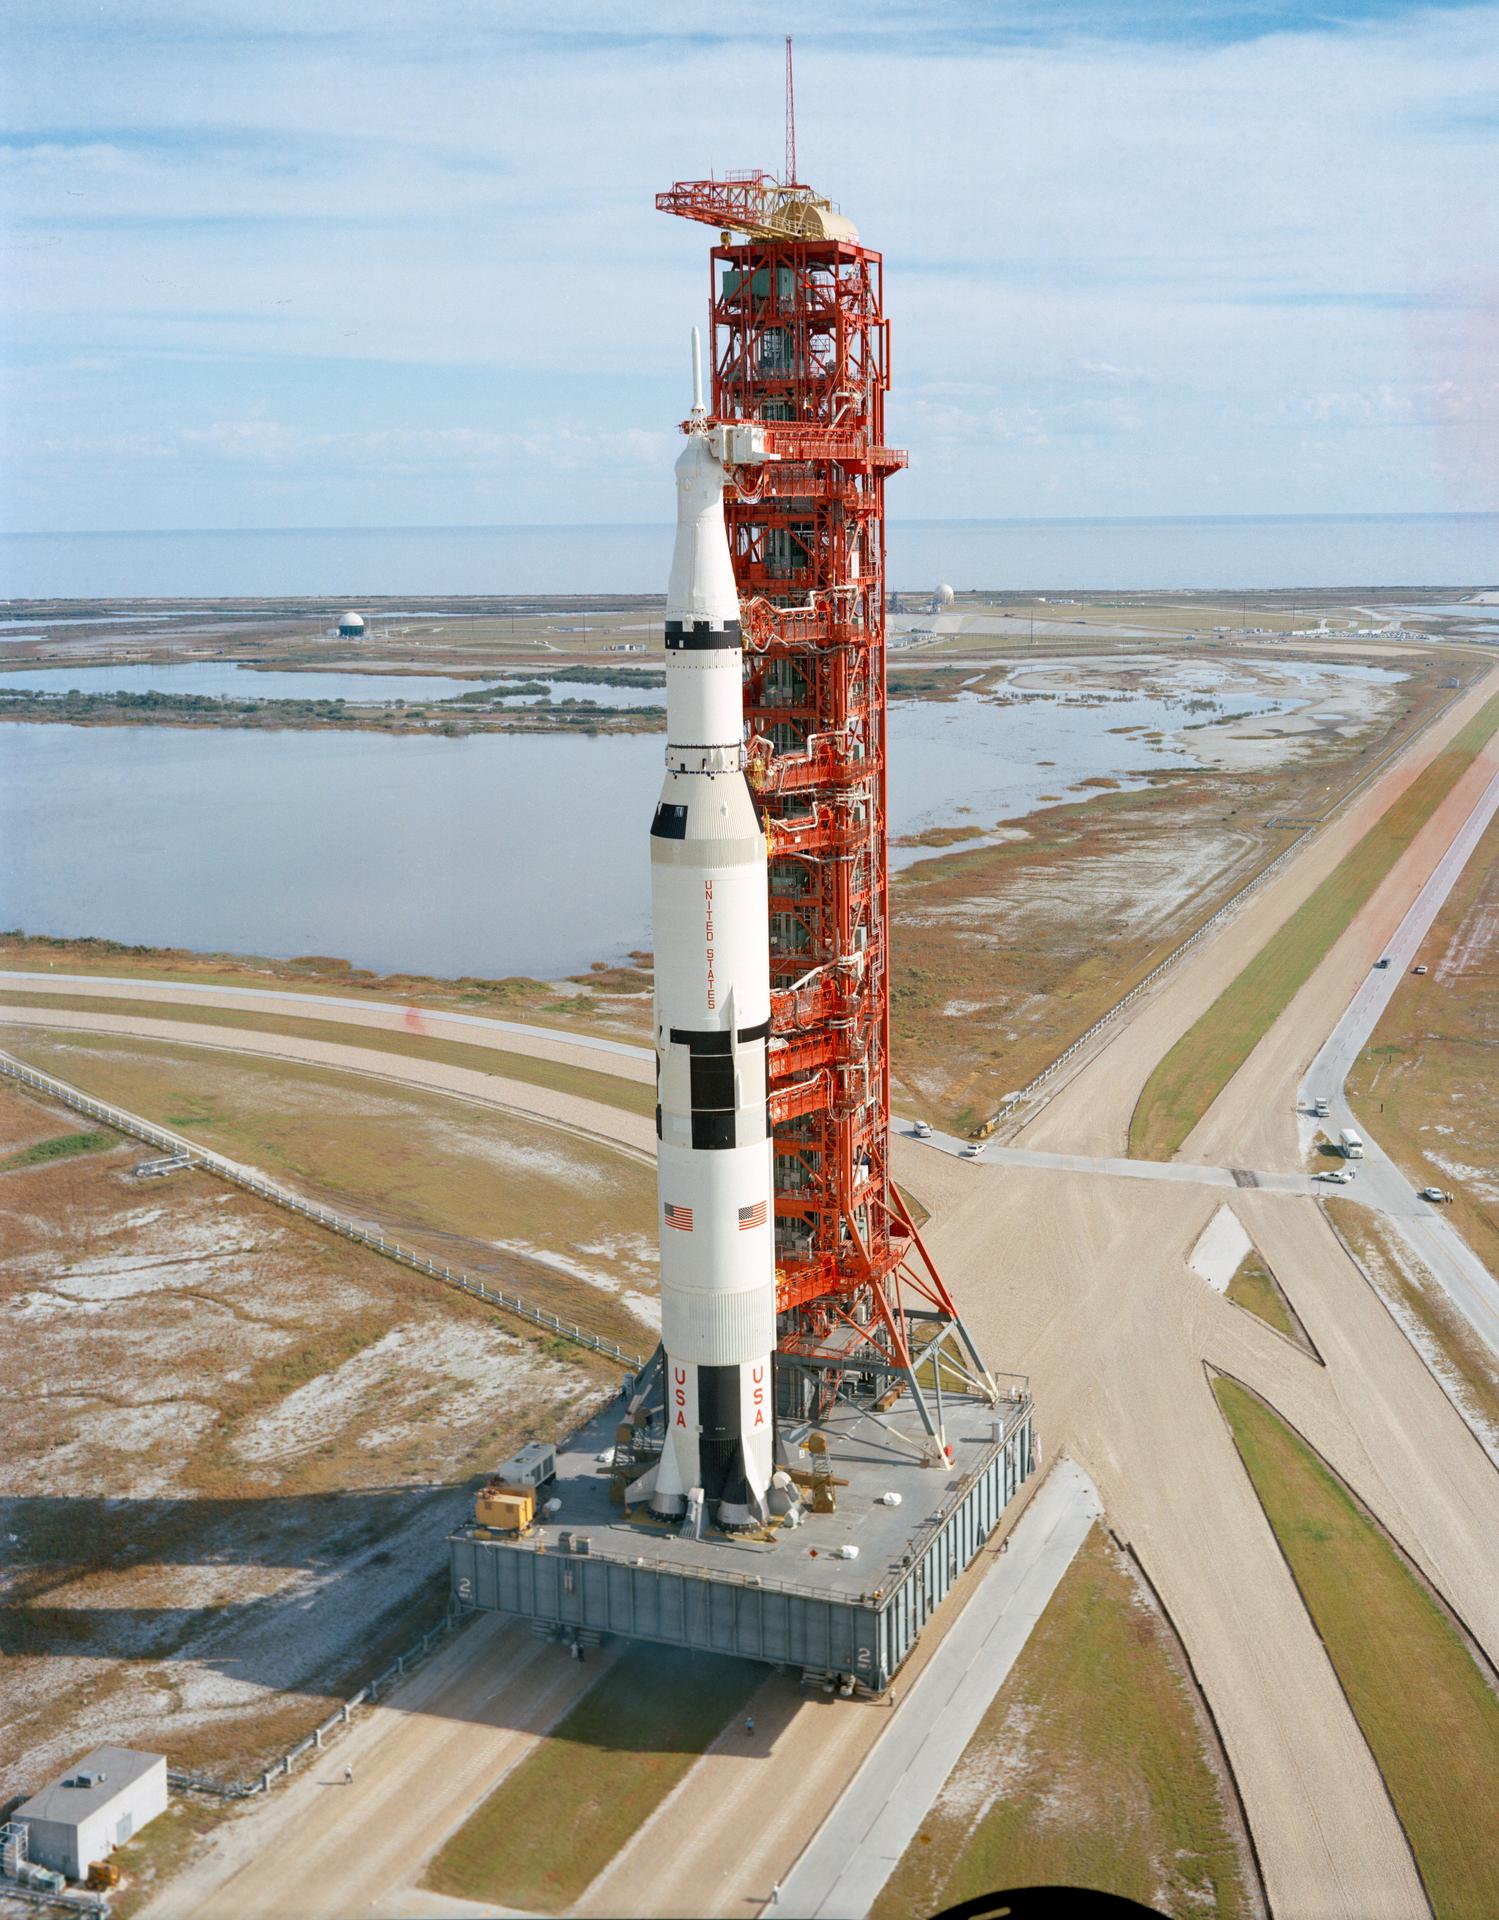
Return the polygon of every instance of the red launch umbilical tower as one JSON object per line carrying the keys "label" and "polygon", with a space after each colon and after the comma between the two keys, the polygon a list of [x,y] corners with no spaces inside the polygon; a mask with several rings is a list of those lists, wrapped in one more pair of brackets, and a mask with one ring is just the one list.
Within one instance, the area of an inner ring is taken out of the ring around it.
{"label": "red launch umbilical tower", "polygon": [[680,183],[656,198],[658,208],[720,229],[710,266],[711,416],[763,425],[767,459],[736,469],[724,503],[744,632],[749,774],[768,836],[772,1018],[770,1115],[774,1131],[779,1396],[783,1413],[821,1414],[848,1375],[892,1396],[907,1386],[920,1406],[935,1458],[943,1456],[942,1393],[949,1387],[994,1397],[994,1387],[890,1175],[885,479],[907,463],[883,438],[891,353],[880,255],[861,245],[853,225],[804,185],[756,173]]}

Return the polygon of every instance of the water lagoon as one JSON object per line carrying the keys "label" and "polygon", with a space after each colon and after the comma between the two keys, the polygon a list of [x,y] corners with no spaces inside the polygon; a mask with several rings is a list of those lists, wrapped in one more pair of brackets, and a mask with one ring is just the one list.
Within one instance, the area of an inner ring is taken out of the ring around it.
{"label": "water lagoon", "polygon": [[[0,725],[0,926],[206,950],[338,955],[364,966],[451,975],[566,974],[649,944],[647,830],[662,772],[662,735],[476,734],[454,738],[337,731],[29,724]],[[1306,702],[1306,692],[1255,696],[1199,683],[1163,698],[1121,692],[897,701],[891,709],[890,802],[894,837],[959,823],[987,830],[1099,775],[1136,786],[1153,771],[1195,764],[1199,725],[1219,712],[1272,712]],[[659,702],[659,689],[575,689],[600,700],[623,690]],[[900,848],[894,864],[922,857],[924,849]],[[1365,678],[1372,668],[1320,669]]]}

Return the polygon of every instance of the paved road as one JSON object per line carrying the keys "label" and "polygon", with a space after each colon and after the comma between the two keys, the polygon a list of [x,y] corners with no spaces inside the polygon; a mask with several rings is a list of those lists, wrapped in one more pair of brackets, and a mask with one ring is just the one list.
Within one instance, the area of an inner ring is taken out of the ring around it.
{"label": "paved road", "polygon": [[[965,1307],[998,1360],[1032,1369],[1052,1441],[1078,1449],[1186,1631],[1239,1770],[1273,1889],[1314,1889],[1318,1911],[1373,1917],[1421,1911],[1399,1826],[1206,1392],[1201,1363],[1209,1357],[1254,1383],[1289,1375],[1282,1393],[1324,1373],[1187,1273],[1185,1256],[1223,1195],[1210,1183],[1076,1179],[1059,1205],[1055,1167],[982,1167],[923,1152],[922,1189],[935,1200],[948,1272],[963,1277]],[[669,1866],[660,1841],[626,1850],[585,1904],[594,1912],[740,1912],[784,1873],[886,1725],[878,1710],[824,1709],[771,1682],[757,1718],[763,1752],[727,1740],[692,1771],[673,1805]],[[1346,1271],[1324,1275],[1323,1302],[1297,1300],[1320,1348],[1336,1357],[1298,1421],[1377,1509],[1402,1522],[1435,1511],[1436,1530],[1396,1526],[1422,1564],[1449,1571],[1447,1589],[1484,1636],[1489,1624],[1472,1567],[1453,1584],[1455,1511],[1472,1545],[1499,1516],[1484,1488],[1470,1485],[1441,1417],[1451,1411],[1341,1252],[1317,1242],[1304,1263],[1313,1273],[1337,1260]],[[303,1886],[336,1903],[360,1835],[376,1850],[434,1749],[403,1734],[388,1763],[389,1792],[363,1798],[345,1851],[327,1836]],[[489,1735],[461,1722],[445,1729],[443,1759],[474,1781]],[[423,1832],[433,1845],[463,1814],[444,1800]],[[1280,1218],[1299,1211],[1279,1194],[1235,1194]],[[1392,1482],[1369,1480],[1370,1462],[1397,1465]],[[1391,1391],[1371,1399],[1363,1383],[1384,1374]],[[758,1808],[752,1845],[743,1838],[746,1807]],[[1305,1207],[1307,1223],[1332,1241],[1318,1211]],[[1431,1495],[1433,1478],[1446,1484],[1447,1511]],[[252,1035],[258,1050],[285,1037]],[[1300,1270],[1277,1252],[1277,1270]],[[930,1631],[919,1654],[941,1645]],[[402,1073],[434,1064],[402,1061]]]}
{"label": "paved road", "polygon": [[[1385,947],[1391,967],[1372,969],[1303,1079],[1298,1096],[1305,1111],[1319,1094],[1329,1097],[1328,1131],[1354,1127],[1365,1139],[1365,1156],[1351,1197],[1388,1215],[1413,1254],[1435,1278],[1493,1354],[1499,1358],[1499,1283],[1438,1207],[1419,1198],[1413,1184],[1370,1135],[1366,1119],[1353,1115],[1343,1082],[1420,951],[1421,943],[1492,819],[1499,813],[1499,775],[1498,771]],[[1303,1129],[1308,1138],[1316,1123],[1308,1120]],[[1440,986],[1428,979],[1429,991],[1440,993]]]}
{"label": "paved road", "polygon": [[1254,1187],[1304,1198],[1319,1196],[1325,1188],[1310,1175],[1241,1168],[1214,1167],[1188,1162],[1154,1162],[1121,1157],[1053,1152],[985,1142],[972,1152],[973,1142],[933,1130],[928,1136],[918,1137],[911,1122],[896,1120],[893,1124],[912,1144],[975,1164],[1012,1167],[1133,1180],[1195,1185],[1225,1189]]}
{"label": "paved road", "polygon": [[899,1701],[892,1729],[873,1750],[784,1883],[774,1912],[795,1920],[862,1920],[889,1878],[977,1728],[1101,1510],[1096,1490],[1075,1463],[1063,1460],[1054,1467],[1009,1538],[1007,1552],[993,1557],[981,1585],[919,1679]]}
{"label": "paved road", "polygon": [[[1130,1015],[1110,1027],[1098,1050],[1083,1057],[1040,1113],[1023,1127],[1017,1139],[1027,1147],[1106,1155],[1126,1153],[1129,1124],[1140,1093],[1156,1064],[1237,976],[1248,957],[1260,948],[1486,702],[1493,676],[1487,673],[1400,758],[1224,924],[1137,1003]],[[1409,893],[1394,912],[1386,906],[1361,916],[1339,945],[1362,978],[1367,935],[1369,965],[1438,856],[1434,851],[1424,867],[1416,857]],[[1291,1080],[1290,1104],[1302,1069],[1346,1005],[1349,992],[1338,990],[1330,1007],[1294,1024],[1298,1042],[1305,1045]],[[1222,1144],[1218,1152],[1187,1155],[1226,1164],[1295,1167],[1294,1142],[1280,1163],[1238,1138]],[[1444,808],[1435,834],[1456,831]],[[1473,790],[1460,808],[1464,817],[1478,795]],[[1487,783],[1488,772],[1479,771],[1478,787]]]}
{"label": "paved road", "polygon": [[[1169,1606],[1214,1709],[1250,1820],[1274,1911],[1362,1920],[1425,1920],[1428,1907],[1390,1799],[1218,1414],[1207,1369],[1229,1370],[1283,1409],[1449,1599],[1490,1655],[1499,1652],[1499,1598],[1491,1543],[1499,1537],[1499,1479],[1421,1360],[1309,1201],[1271,1189],[1224,1193],[1217,1178],[1107,1177],[1047,1164],[969,1164],[898,1139],[894,1166],[933,1209],[932,1247],[993,1364],[1031,1373],[1047,1448],[1078,1460]],[[902,1712],[802,1703],[774,1680],[790,1696],[756,1722],[766,1750],[749,1754],[730,1741],[705,1757],[590,1892],[585,1911],[743,1914],[800,1853],[884,1728],[901,1729]],[[1200,948],[1027,1130],[1027,1148],[1095,1161],[1118,1156],[1137,1091],[1158,1057],[1483,698],[1475,692],[1228,926]],[[1491,768],[1433,821],[1294,1004],[1286,1032],[1273,1032],[1215,1106],[1214,1127],[1188,1153],[1210,1176],[1235,1159],[1290,1173],[1297,1167],[1294,1104],[1301,1073],[1487,783]],[[1225,1198],[1270,1259],[1318,1350],[1320,1363],[1206,1286],[1186,1265],[1191,1246]],[[386,1824],[422,1777],[419,1767],[345,1821],[345,1861],[384,1843]],[[469,1765],[466,1725],[433,1721],[438,1736],[421,1749],[429,1767]],[[274,1837],[264,1853],[282,1891],[297,1883],[297,1846]],[[944,1608],[912,1658],[927,1661],[961,1614]],[[301,1883],[312,1900],[329,1881],[317,1872]],[[462,1817],[446,1800],[428,1827]]]}
{"label": "paved road", "polygon": [[568,1031],[419,1006],[280,989],[254,988],[132,977],[0,969],[0,991],[48,993],[104,999],[154,1000],[163,998],[189,1005],[283,1014],[299,1018],[329,1019],[480,1045],[553,1059],[648,1082],[654,1075],[654,1055],[650,1048]]}
{"label": "paved road", "polygon": [[[606,1655],[582,1668],[560,1646],[540,1643],[521,1626],[492,1615],[475,1622],[378,1707],[358,1716],[350,1732],[307,1760],[303,1773],[223,1824],[205,1851],[143,1910],[142,1920],[382,1920],[387,1917],[458,1916],[502,1911],[416,1891],[428,1858],[597,1676]],[[342,1781],[346,1762],[354,1767],[354,1784]]]}
{"label": "paved road", "polygon": [[418,1090],[445,1094],[586,1137],[654,1167],[655,1144],[653,1120],[600,1102],[467,1067],[457,1067],[426,1058],[325,1041],[300,1034],[281,1034],[112,1012],[103,1002],[98,1012],[0,1004],[0,1022],[12,1028],[116,1034],[349,1072]]}

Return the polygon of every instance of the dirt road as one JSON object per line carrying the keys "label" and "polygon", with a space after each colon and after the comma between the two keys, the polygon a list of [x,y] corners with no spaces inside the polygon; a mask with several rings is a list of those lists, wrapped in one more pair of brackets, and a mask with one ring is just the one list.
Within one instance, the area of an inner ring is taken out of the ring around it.
{"label": "dirt road", "polygon": [[[1231,1371],[1282,1410],[1361,1495],[1493,1654],[1499,1651],[1499,1593],[1487,1544],[1499,1537],[1499,1476],[1308,1198],[1236,1191],[1229,1202],[1265,1251],[1318,1349],[1320,1364],[1214,1292],[1186,1262],[1222,1191],[1188,1181],[1139,1181],[1108,1172],[971,1165],[896,1142],[895,1168],[933,1210],[932,1247],[993,1364],[1031,1373],[1047,1451],[1073,1454],[1098,1486],[1116,1530],[1131,1540],[1183,1636],[1218,1721],[1251,1822],[1273,1910],[1283,1915],[1389,1920],[1428,1912],[1407,1843],[1377,1770],[1252,1491],[1210,1390],[1209,1366]],[[669,1854],[640,1838],[593,1887],[585,1911],[745,1913],[785,1871],[885,1723],[876,1709],[797,1705],[785,1683],[772,1681],[756,1714],[765,1749],[749,1756],[731,1743],[705,1757],[675,1792]],[[1026,1145],[1097,1156],[1119,1151],[1138,1089],[1161,1054],[1483,699],[1476,690],[1214,940],[1205,943],[1027,1131]],[[1340,1015],[1353,982],[1390,933],[1475,794],[1467,785],[1397,867],[1189,1141],[1189,1157],[1253,1164],[1248,1142],[1286,1163],[1298,1077]],[[415,1876],[382,1853],[384,1879],[364,1877],[363,1854],[380,1851],[427,1767],[456,1765],[471,1785],[515,1746],[470,1767],[469,1730],[435,1721],[432,1742],[396,1741],[383,1772],[310,1854],[275,1841],[273,1808],[245,1823],[264,1859],[238,1900],[158,1910],[259,1914],[294,1887],[316,1912],[343,1913],[349,1874],[379,1903]],[[425,1085],[458,1071],[377,1056],[376,1071]],[[456,1825],[462,1795],[445,1791],[427,1826]],[[541,1090],[508,1084],[505,1098],[534,1104]],[[631,1116],[608,1115],[617,1139]]]}
{"label": "dirt road", "polygon": [[170,1004],[279,1015],[287,1017],[362,1026],[522,1054],[649,1083],[653,1076],[653,1057],[649,1048],[517,1022],[413,1006],[282,989],[231,987],[133,977],[67,973],[50,970],[0,970],[0,998],[7,992],[35,993],[134,1001],[158,1000]]}
{"label": "dirt road", "polygon": [[243,1054],[354,1073],[429,1092],[439,1092],[585,1136],[655,1165],[655,1137],[651,1120],[608,1105],[474,1069],[291,1034],[263,1033],[175,1019],[154,1019],[102,1009],[97,1012],[0,1004],[0,1022],[12,1028],[107,1033]]}
{"label": "dirt road", "polygon": [[[1017,1143],[1035,1148],[1104,1155],[1126,1152],[1129,1124],[1139,1093],[1157,1063],[1235,978],[1246,962],[1328,875],[1351,848],[1486,702],[1493,678],[1487,673],[1399,760],[1311,841],[1306,849],[1250,899],[1241,911],[1168,973],[1129,1017],[1116,1024],[1098,1052],[1090,1053],[1039,1115],[1021,1130]],[[1432,864],[1429,845],[1422,855],[1413,847],[1380,889],[1383,900],[1377,911],[1373,902],[1324,964],[1360,967],[1378,957],[1378,946],[1410,904]],[[1456,814],[1470,810],[1483,779],[1472,773],[1463,784],[1468,806],[1442,809],[1450,839]],[[1307,1032],[1309,1061],[1343,1008],[1334,1007],[1319,1032]],[[1232,1160],[1231,1165],[1256,1165],[1252,1156]]]}
{"label": "dirt road", "polygon": [[[206,1852],[144,1908],[141,1920],[370,1920],[371,1915],[454,1916],[496,1911],[418,1891],[421,1871],[431,1853],[594,1679],[608,1656],[581,1668],[560,1645],[544,1645],[521,1628],[489,1615],[473,1624],[393,1696],[307,1764],[305,1773],[227,1822]],[[344,1784],[345,1764],[353,1768],[353,1784]]]}

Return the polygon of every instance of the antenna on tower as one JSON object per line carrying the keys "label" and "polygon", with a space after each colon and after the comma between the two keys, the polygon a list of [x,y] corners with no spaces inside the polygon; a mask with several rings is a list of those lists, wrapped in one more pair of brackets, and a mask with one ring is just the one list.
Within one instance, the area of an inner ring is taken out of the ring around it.
{"label": "antenna on tower", "polygon": [[797,182],[792,36],[787,35],[785,40],[786,56],[785,152],[784,184],[789,187]]}

